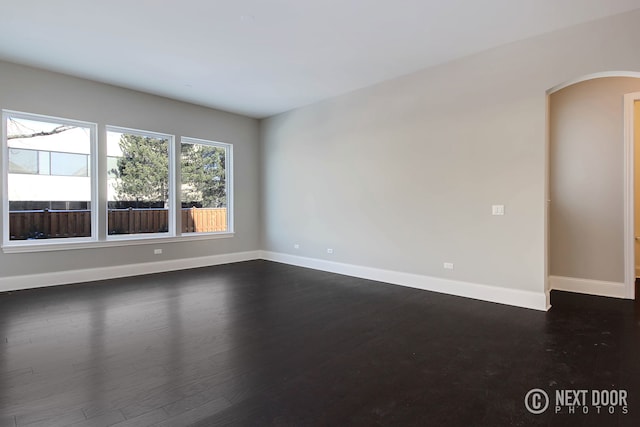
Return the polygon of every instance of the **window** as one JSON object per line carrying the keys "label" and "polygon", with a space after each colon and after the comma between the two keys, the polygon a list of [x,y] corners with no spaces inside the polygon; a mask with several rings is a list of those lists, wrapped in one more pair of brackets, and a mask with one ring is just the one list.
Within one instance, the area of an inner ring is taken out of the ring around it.
{"label": "window", "polygon": [[230,198],[229,183],[231,179],[231,145],[227,144],[182,137],[181,142],[181,217],[182,233],[206,233],[227,232],[232,229],[230,225]]}
{"label": "window", "polygon": [[[51,172],[51,166],[50,161],[51,153],[46,151],[38,151],[38,173],[42,175],[49,175]],[[88,161],[88,155],[87,158]]]}
{"label": "window", "polygon": [[[212,238],[233,236],[232,144],[183,137],[178,143],[173,135],[106,125],[105,140],[98,141],[97,124],[19,112],[3,111],[1,164],[3,177],[2,202],[3,250],[10,252],[47,250],[84,247],[121,245],[136,241]],[[98,162],[97,154],[99,144],[107,156]],[[107,170],[96,173],[98,163]],[[104,202],[98,210],[98,199]]]}
{"label": "window", "polygon": [[134,130],[111,127],[107,127],[107,142],[108,207],[108,236],[138,234],[173,234],[174,197],[170,177],[170,166],[173,162],[173,136]]}
{"label": "window", "polygon": [[38,164],[38,151],[13,148],[9,148],[9,173],[38,174],[39,169]]}
{"label": "window", "polygon": [[50,239],[70,239],[91,240],[96,238],[95,227],[96,219],[91,207],[95,205],[95,192],[90,176],[95,151],[96,125],[78,121],[4,111],[3,116],[4,137],[3,142],[3,158],[7,159],[3,202],[5,242]]}
{"label": "window", "polygon": [[85,154],[77,154],[26,149],[9,148],[9,173],[16,173],[67,176],[89,176],[90,164],[89,166],[90,157]]}
{"label": "window", "polygon": [[84,177],[89,176],[89,156],[81,154],[76,154],[52,152],[44,154],[50,154],[50,168],[49,170],[51,175],[66,176],[73,176]]}

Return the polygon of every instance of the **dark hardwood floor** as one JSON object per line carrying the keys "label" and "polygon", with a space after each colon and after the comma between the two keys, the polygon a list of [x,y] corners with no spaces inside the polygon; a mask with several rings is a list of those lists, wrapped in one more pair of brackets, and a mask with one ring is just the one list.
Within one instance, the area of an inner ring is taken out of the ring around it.
{"label": "dark hardwood floor", "polygon": [[[634,302],[563,293],[552,294],[553,309],[546,313],[427,292],[264,261],[253,261],[222,266],[91,283],[0,294],[0,426],[216,426],[220,425],[257,426],[395,426],[625,425],[640,426],[640,306]],[[554,414],[554,391],[565,389],[622,389],[628,391],[628,414],[621,413]],[[551,407],[539,416],[525,410],[524,395],[532,388],[543,388],[551,397]]]}

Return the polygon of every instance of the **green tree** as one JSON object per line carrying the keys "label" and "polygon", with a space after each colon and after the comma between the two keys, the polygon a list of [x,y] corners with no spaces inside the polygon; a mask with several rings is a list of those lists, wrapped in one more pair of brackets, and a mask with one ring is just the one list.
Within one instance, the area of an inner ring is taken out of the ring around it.
{"label": "green tree", "polygon": [[164,139],[154,138],[129,134],[123,134],[120,139],[119,145],[123,155],[117,160],[117,170],[113,171],[117,178],[115,186],[118,200],[135,201],[137,205],[141,203],[168,202],[169,176],[168,141]]}
{"label": "green tree", "polygon": [[200,204],[204,207],[213,208],[226,207],[227,202],[226,191],[226,157],[224,148],[198,144],[182,144],[181,157],[181,166],[183,201]]}

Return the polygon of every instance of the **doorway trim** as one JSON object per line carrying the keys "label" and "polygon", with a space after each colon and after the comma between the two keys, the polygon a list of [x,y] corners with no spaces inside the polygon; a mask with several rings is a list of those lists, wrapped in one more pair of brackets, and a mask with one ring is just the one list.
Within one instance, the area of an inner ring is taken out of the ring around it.
{"label": "doorway trim", "polygon": [[635,253],[635,226],[634,222],[635,214],[635,209],[634,205],[635,197],[634,174],[634,145],[635,135],[634,116],[635,102],[640,100],[640,92],[624,94],[624,208],[624,242],[625,246],[624,250],[625,258],[625,290],[626,298],[631,299],[635,299],[635,282],[636,276]]}

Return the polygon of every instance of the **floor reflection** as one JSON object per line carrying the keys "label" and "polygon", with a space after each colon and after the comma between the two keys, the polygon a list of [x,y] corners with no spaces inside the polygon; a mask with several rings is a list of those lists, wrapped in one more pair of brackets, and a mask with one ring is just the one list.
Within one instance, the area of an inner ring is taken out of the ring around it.
{"label": "floor reflection", "polygon": [[[434,424],[469,425],[528,425],[522,397],[532,388],[628,388],[636,409],[640,407],[640,303],[554,292],[551,311],[546,313],[427,292],[262,261],[239,264],[0,295],[0,424],[37,425],[116,425],[121,422],[144,425],[166,422],[173,425],[246,425],[381,424],[409,425],[427,415]],[[554,421],[540,416],[540,422]]]}

